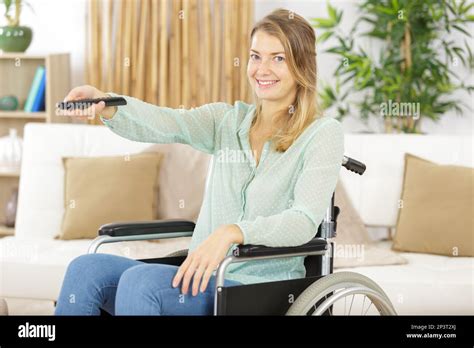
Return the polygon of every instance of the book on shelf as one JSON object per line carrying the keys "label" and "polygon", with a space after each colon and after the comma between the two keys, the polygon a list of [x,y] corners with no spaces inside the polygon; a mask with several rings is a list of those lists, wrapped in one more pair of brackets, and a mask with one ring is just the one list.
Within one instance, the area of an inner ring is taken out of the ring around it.
{"label": "book on shelf", "polygon": [[36,112],[44,110],[45,104],[45,90],[46,80],[45,67],[41,65],[37,68],[24,108],[24,112]]}

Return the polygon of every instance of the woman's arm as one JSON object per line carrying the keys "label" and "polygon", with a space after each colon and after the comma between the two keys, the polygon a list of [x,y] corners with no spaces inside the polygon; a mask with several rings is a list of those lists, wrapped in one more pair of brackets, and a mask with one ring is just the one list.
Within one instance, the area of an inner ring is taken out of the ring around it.
{"label": "woman's arm", "polygon": [[[127,101],[127,105],[118,107],[116,111],[110,110],[100,117],[103,123],[118,135],[135,141],[155,143],[180,143],[187,144],[201,151],[211,154],[215,152],[216,139],[217,131],[227,111],[231,110],[234,106],[224,103],[211,103],[190,110],[169,108],[156,106],[128,96],[123,96]],[[110,96],[121,96],[114,93],[106,93]]]}
{"label": "woman's arm", "polygon": [[307,243],[315,236],[318,226],[322,221],[337,183],[344,153],[344,147],[343,132],[341,124],[335,120],[331,119],[317,130],[312,141],[304,155],[304,165],[295,186],[294,195],[294,203],[292,207],[278,214],[265,217],[258,217],[254,220],[244,220],[235,224],[241,229],[243,236],[243,244],[262,245],[272,247],[295,246]]}

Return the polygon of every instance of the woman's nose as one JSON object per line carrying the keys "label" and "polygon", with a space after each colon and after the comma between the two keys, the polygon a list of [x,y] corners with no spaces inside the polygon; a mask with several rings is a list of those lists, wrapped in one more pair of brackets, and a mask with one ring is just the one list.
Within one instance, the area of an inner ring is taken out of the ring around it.
{"label": "woman's nose", "polygon": [[257,74],[263,75],[267,75],[271,73],[270,66],[270,62],[267,60],[262,60],[258,67],[257,72]]}

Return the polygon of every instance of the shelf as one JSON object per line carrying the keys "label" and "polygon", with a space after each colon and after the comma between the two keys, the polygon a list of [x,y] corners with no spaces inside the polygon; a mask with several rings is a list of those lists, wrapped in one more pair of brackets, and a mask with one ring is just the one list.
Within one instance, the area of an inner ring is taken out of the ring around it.
{"label": "shelf", "polygon": [[69,54],[65,53],[47,54],[4,53],[0,53],[0,78],[1,82],[8,81],[8,83],[0,83],[0,96],[5,95],[12,95],[17,97],[21,106],[23,106],[28,98],[32,83],[35,77],[37,70],[40,65],[45,67],[47,84],[45,92],[45,104],[46,110],[39,112],[24,112],[23,110],[11,111],[6,111],[0,110],[0,135],[1,133],[1,123],[5,124],[3,128],[18,127],[24,128],[24,122],[70,123],[70,120],[66,120],[57,115],[56,103],[64,98],[70,90],[70,73]]}
{"label": "shelf", "polygon": [[[27,123],[73,123],[71,117],[63,117],[57,114],[56,103],[64,98],[71,89],[70,79],[71,75],[70,62],[70,57],[68,53],[34,54],[13,52],[15,53],[0,53],[0,96],[16,96],[19,102],[19,109],[14,111],[0,110],[0,136],[8,135],[10,129],[16,129],[19,137],[25,137],[24,130]],[[14,234],[14,229],[5,227],[5,208],[13,193],[13,189],[18,189],[21,176],[20,169],[16,168],[0,168],[0,237]],[[45,91],[45,99],[44,103],[46,110],[37,112],[24,112],[24,103],[28,98],[35,75],[40,65],[45,67],[47,84]]]}
{"label": "shelf", "polygon": [[7,227],[3,225],[0,225],[0,236],[3,236],[14,235],[15,229],[10,227]]}
{"label": "shelf", "polygon": [[34,112],[14,111],[0,111],[0,118],[4,118],[25,119],[39,119],[44,120],[48,117],[46,112]]}
{"label": "shelf", "polygon": [[47,56],[45,55],[38,54],[32,55],[18,52],[15,52],[11,53],[1,53],[0,55],[0,59],[18,59],[16,58],[25,59],[36,59],[34,60],[42,59],[46,59]]}
{"label": "shelf", "polygon": [[8,169],[0,168],[0,177],[19,177],[20,175],[20,169]]}

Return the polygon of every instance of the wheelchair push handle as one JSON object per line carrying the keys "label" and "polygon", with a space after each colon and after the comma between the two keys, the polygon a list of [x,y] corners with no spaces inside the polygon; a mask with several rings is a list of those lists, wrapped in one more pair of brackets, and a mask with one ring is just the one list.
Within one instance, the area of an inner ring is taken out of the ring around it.
{"label": "wheelchair push handle", "polygon": [[346,156],[344,156],[343,159],[342,164],[345,168],[358,174],[361,175],[365,172],[366,168],[365,164],[356,160]]}

